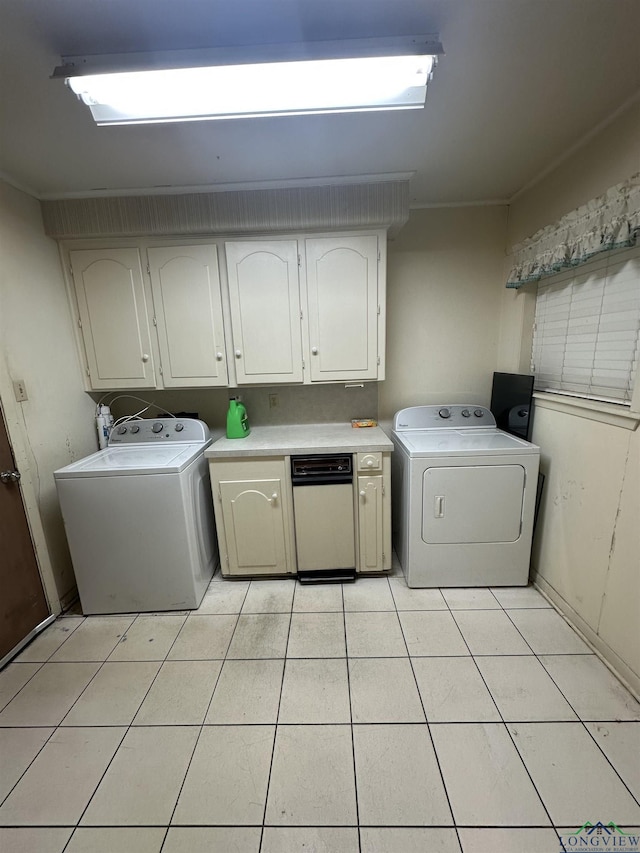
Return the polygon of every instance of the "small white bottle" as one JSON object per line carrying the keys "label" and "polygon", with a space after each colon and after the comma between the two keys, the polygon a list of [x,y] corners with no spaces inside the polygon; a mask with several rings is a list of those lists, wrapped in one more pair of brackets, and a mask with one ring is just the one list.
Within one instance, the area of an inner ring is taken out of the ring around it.
{"label": "small white bottle", "polygon": [[98,436],[99,449],[103,449],[107,447],[109,435],[114,422],[114,418],[110,411],[110,407],[102,404],[99,408],[99,413],[96,418],[96,425]]}

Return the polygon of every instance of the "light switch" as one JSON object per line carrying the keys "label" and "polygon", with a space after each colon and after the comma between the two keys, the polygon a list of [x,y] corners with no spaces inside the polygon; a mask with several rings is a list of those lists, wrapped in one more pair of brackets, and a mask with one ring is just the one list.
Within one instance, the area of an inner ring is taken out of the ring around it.
{"label": "light switch", "polygon": [[18,402],[28,401],[28,397],[25,384],[23,380],[15,380],[13,383],[14,392],[17,403]]}

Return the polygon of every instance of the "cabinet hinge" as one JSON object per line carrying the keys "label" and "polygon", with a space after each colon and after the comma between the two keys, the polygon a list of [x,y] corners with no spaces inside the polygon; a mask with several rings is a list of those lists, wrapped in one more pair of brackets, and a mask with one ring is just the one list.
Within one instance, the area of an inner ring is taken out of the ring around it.
{"label": "cabinet hinge", "polygon": [[69,266],[69,273],[72,279],[73,277],[74,279],[74,275],[72,266]]}
{"label": "cabinet hinge", "polygon": [[225,560],[228,568],[229,564],[229,558],[227,554],[225,558]]}
{"label": "cabinet hinge", "polygon": [[155,316],[152,319],[153,326],[157,327],[157,320]]}
{"label": "cabinet hinge", "polygon": [[303,313],[304,312],[300,311],[300,318],[302,321],[303,317]]}
{"label": "cabinet hinge", "polygon": [[163,369],[161,365],[159,365],[158,368],[159,374],[162,375],[163,375]]}
{"label": "cabinet hinge", "polygon": [[382,305],[378,304],[377,309],[377,314],[380,315],[381,313],[381,306]]}
{"label": "cabinet hinge", "polygon": [[147,263],[146,268],[148,275],[150,275],[150,267],[149,263]]}
{"label": "cabinet hinge", "polygon": [[381,359],[379,355],[377,358],[377,365],[380,365],[381,363]]}
{"label": "cabinet hinge", "polygon": [[382,261],[381,260],[381,254],[380,250],[378,250],[377,257],[378,262]]}
{"label": "cabinet hinge", "polygon": [[302,363],[302,369],[305,370],[305,362],[303,358]]}
{"label": "cabinet hinge", "polygon": [[78,325],[81,329],[82,327],[82,321],[80,317],[78,319]]}
{"label": "cabinet hinge", "polygon": [[298,266],[301,267],[301,256],[299,253],[297,257]]}
{"label": "cabinet hinge", "polygon": [[385,496],[386,494],[386,489],[384,485],[382,487],[382,496]]}
{"label": "cabinet hinge", "polygon": [[90,371],[90,370],[87,366],[86,371],[86,373],[89,378],[91,376]]}

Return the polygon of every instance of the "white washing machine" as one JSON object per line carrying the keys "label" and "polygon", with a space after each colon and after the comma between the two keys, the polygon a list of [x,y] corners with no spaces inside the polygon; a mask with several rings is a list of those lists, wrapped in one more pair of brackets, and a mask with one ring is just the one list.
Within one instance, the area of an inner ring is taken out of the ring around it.
{"label": "white washing machine", "polygon": [[83,612],[89,614],[195,609],[201,602],[218,561],[208,467],[203,451],[212,441],[207,425],[199,420],[162,418],[157,420],[134,420],[115,428],[105,449],[54,472],[55,479]]}
{"label": "white washing machine", "polygon": [[498,429],[490,411],[484,407],[465,405],[407,407],[396,414],[391,435],[395,448],[392,458],[394,544],[409,587],[461,587],[526,585],[528,580],[539,463],[539,447]]}

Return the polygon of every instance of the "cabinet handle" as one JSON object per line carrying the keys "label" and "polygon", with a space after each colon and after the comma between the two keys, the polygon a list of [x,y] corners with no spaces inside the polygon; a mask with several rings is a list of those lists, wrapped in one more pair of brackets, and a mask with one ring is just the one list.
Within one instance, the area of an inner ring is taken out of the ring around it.
{"label": "cabinet handle", "polygon": [[143,353],[141,357],[141,360],[146,363],[147,362],[148,362],[150,357],[148,354],[144,353]]}
{"label": "cabinet handle", "polygon": [[374,465],[374,460],[372,459],[368,459],[366,465],[367,463],[367,467],[373,467]]}
{"label": "cabinet handle", "polygon": [[223,353],[221,352],[217,352],[216,354],[216,358],[218,361],[222,361],[223,359]]}
{"label": "cabinet handle", "polygon": [[277,493],[273,493],[270,500],[271,500],[271,503],[273,503],[277,501],[278,497]]}
{"label": "cabinet handle", "polygon": [[318,348],[314,346],[315,347],[312,347],[311,351],[313,355],[317,355],[318,353]]}
{"label": "cabinet handle", "polygon": [[241,350],[237,349],[235,351],[235,356],[237,359],[241,358],[242,355]]}
{"label": "cabinet handle", "polygon": [[364,498],[365,496],[366,498],[366,492],[365,490],[361,490],[359,493],[360,496]]}

